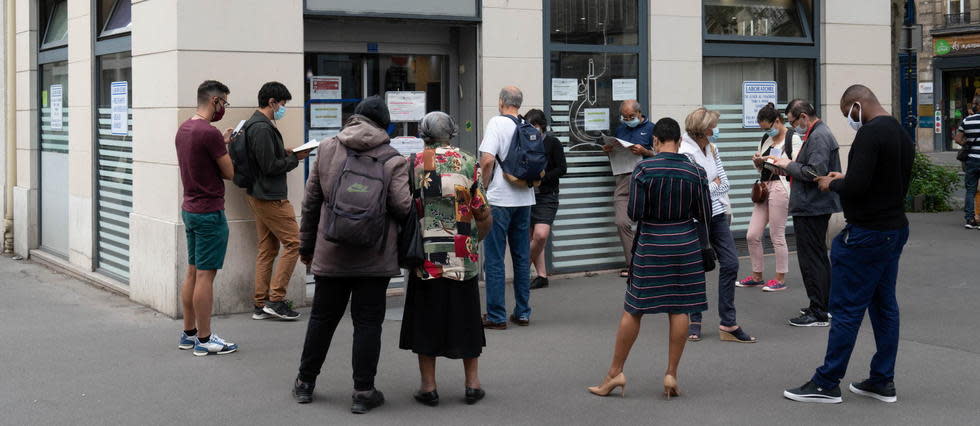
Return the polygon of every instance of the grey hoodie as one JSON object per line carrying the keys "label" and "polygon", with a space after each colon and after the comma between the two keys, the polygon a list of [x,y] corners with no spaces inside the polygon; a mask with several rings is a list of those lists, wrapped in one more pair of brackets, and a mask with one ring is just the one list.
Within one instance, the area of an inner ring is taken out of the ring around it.
{"label": "grey hoodie", "polygon": [[322,141],[317,151],[316,160],[308,178],[305,197],[302,206],[302,217],[300,230],[301,256],[313,256],[312,270],[314,275],[328,277],[391,277],[401,275],[397,260],[397,226],[408,213],[412,199],[408,184],[408,165],[405,157],[397,156],[385,162],[385,175],[390,180],[387,197],[388,225],[387,239],[368,249],[345,247],[328,241],[323,237],[327,224],[320,222],[330,204],[325,201],[331,199],[335,180],[341,172],[347,157],[346,148],[369,155],[380,152],[389,142],[388,134],[366,117],[353,115],[341,132],[335,137]]}

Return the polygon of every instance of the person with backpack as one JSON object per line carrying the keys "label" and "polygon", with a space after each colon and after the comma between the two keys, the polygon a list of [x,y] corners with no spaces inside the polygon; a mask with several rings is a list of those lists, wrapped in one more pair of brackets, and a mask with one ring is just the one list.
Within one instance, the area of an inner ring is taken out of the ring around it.
{"label": "person with backpack", "polygon": [[[286,149],[280,132],[275,124],[286,115],[286,104],[291,98],[291,94],[283,84],[278,82],[268,82],[261,87],[258,93],[258,108],[245,124],[241,133],[232,144],[232,152],[241,151],[249,164],[250,182],[246,189],[248,195],[246,199],[255,217],[258,250],[255,267],[255,286],[253,320],[276,318],[295,321],[301,315],[292,309],[290,302],[285,299],[288,285],[293,274],[299,255],[299,231],[294,210],[288,199],[287,173],[297,168],[299,162],[308,156],[309,151],[295,152]],[[282,246],[282,253],[273,275],[273,266]]]}
{"label": "person with backpack", "polygon": [[[781,291],[786,289],[785,276],[788,271],[789,256],[785,230],[788,215],[789,195],[789,184],[785,178],[766,166],[766,161],[769,156],[792,159],[794,146],[798,147],[802,145],[802,141],[792,130],[787,128],[782,117],[773,103],[769,103],[758,112],[757,120],[764,133],[759,150],[752,158],[754,165],[761,174],[760,179],[753,185],[752,198],[754,206],[746,238],[748,243],[753,274],[736,283],[737,287],[760,287],[767,292]],[[776,276],[768,282],[764,281],[765,259],[762,240],[767,224],[770,229],[770,238],[775,251],[776,265]]]}
{"label": "person with backpack", "polygon": [[408,183],[408,163],[391,145],[386,129],[390,123],[389,112],[382,97],[372,96],[359,103],[339,134],[321,142],[307,182],[300,229],[300,256],[303,263],[312,267],[316,288],[298,374],[293,387],[293,395],[298,403],[311,403],[316,381],[338,324],[345,312],[349,301],[354,326],[352,359],[354,387],[351,410],[358,415],[384,404],[384,395],[374,387],[380,353],[382,325],[385,316],[387,287],[391,278],[400,275],[397,246],[398,224],[403,223],[411,208],[412,198]]}
{"label": "person with backpack", "polygon": [[531,310],[529,303],[530,289],[530,250],[529,234],[531,206],[535,204],[534,187],[544,175],[547,163],[542,134],[517,114],[524,98],[521,89],[510,85],[500,91],[498,106],[500,115],[492,118],[488,123],[479,149],[481,153],[480,166],[492,213],[493,226],[485,241],[486,315],[484,321],[484,328],[499,330],[507,329],[505,290],[505,247],[510,246],[514,274],[513,281],[516,306],[509,320],[521,326],[529,325]]}

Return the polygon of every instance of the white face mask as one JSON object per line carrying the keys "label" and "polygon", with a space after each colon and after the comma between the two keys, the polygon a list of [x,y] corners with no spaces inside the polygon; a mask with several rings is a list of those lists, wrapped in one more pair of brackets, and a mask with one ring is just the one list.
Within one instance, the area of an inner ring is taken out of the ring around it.
{"label": "white face mask", "polygon": [[[863,125],[862,119],[863,107],[856,101],[851,107],[848,112],[847,116],[848,124],[856,131],[860,129]],[[854,105],[858,107],[858,121],[853,120],[851,116],[854,109]]]}

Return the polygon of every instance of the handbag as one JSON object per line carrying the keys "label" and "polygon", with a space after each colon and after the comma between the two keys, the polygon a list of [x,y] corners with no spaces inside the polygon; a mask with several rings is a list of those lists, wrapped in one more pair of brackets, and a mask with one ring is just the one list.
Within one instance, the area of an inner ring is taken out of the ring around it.
{"label": "handbag", "polygon": [[972,150],[972,144],[967,143],[963,145],[961,149],[958,152],[956,157],[957,161],[964,162],[969,161],[969,155]]}
{"label": "handbag", "polygon": [[420,192],[415,187],[416,180],[414,171],[415,171],[416,154],[411,154],[409,161],[409,185],[412,196],[412,204],[405,221],[401,226],[397,240],[398,246],[398,263],[401,268],[412,269],[422,266],[425,260],[421,229],[420,216],[419,212],[422,207],[423,200]]}
{"label": "handbag", "polygon": [[[711,246],[709,238],[709,232],[706,221],[710,220],[710,216],[707,215],[704,209],[704,202],[697,203],[702,214],[701,218],[705,218],[705,222],[698,222],[703,228],[705,232],[699,232],[699,238],[701,247],[701,252],[703,264],[703,270],[706,272],[710,272],[717,268],[717,254]],[[688,160],[697,167],[699,167],[690,156],[688,156]],[[701,234],[705,238],[700,238]]]}
{"label": "handbag", "polygon": [[769,197],[769,192],[768,185],[760,180],[758,180],[752,185],[751,198],[752,202],[758,204],[767,202]]}

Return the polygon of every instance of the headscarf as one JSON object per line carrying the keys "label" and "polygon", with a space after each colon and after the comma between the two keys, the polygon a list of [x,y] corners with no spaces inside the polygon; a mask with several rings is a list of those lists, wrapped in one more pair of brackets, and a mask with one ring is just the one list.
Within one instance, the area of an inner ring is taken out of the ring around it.
{"label": "headscarf", "polygon": [[444,112],[434,111],[425,115],[420,122],[419,127],[421,136],[427,145],[433,145],[441,143],[448,143],[450,140],[458,135],[458,128],[453,118]]}

